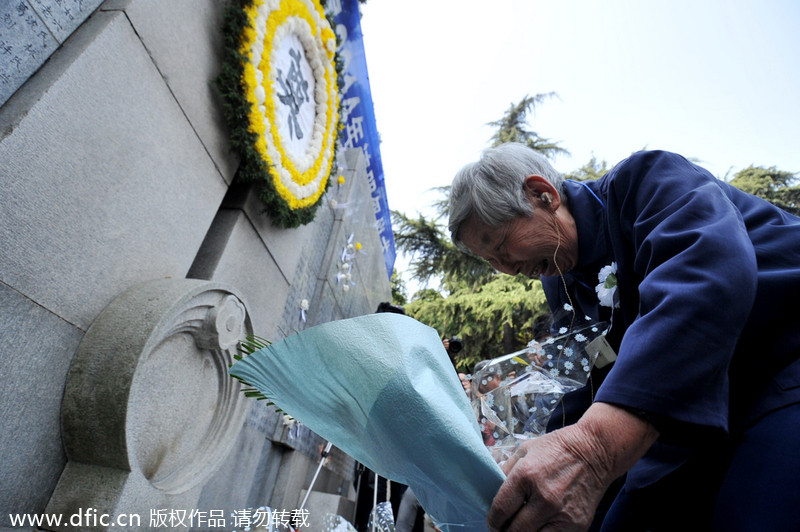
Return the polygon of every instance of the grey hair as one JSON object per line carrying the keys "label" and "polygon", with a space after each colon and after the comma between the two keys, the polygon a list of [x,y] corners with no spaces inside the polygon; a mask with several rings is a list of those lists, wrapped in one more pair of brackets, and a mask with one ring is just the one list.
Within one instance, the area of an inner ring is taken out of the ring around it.
{"label": "grey hair", "polygon": [[462,224],[473,215],[488,226],[499,226],[518,216],[530,216],[534,209],[526,194],[524,186],[526,178],[532,175],[541,176],[553,185],[561,196],[563,192],[563,176],[540,154],[520,143],[506,143],[485,150],[478,161],[466,165],[458,171],[451,185],[449,213],[449,228],[454,244],[464,251],[468,251],[460,238],[459,231]]}

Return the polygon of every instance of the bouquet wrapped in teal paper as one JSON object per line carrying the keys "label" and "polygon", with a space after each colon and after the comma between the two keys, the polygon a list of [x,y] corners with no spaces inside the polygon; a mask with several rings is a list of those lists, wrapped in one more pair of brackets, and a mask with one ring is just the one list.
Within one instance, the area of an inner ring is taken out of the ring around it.
{"label": "bouquet wrapped in teal paper", "polygon": [[436,331],[407,316],[390,313],[380,313],[319,325],[252,353],[233,365],[229,373],[255,388],[281,409],[378,474],[411,487],[425,510],[444,532],[482,532],[486,530],[485,517],[494,496],[505,477],[483,442],[475,414]]}

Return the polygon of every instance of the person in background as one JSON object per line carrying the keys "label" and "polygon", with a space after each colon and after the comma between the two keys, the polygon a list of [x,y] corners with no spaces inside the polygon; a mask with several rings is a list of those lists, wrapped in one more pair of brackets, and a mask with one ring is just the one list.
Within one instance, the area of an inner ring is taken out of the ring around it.
{"label": "person in background", "polygon": [[456,371],[463,387],[468,396],[470,395],[471,387],[471,382],[469,376],[465,373],[458,370],[455,358],[455,355],[463,350],[463,342],[458,336],[454,336],[451,338],[446,338],[442,340],[443,345],[449,356],[452,364]]}
{"label": "person in background", "polygon": [[404,492],[398,509],[395,532],[423,532],[424,528],[424,510],[413,492],[410,488]]}

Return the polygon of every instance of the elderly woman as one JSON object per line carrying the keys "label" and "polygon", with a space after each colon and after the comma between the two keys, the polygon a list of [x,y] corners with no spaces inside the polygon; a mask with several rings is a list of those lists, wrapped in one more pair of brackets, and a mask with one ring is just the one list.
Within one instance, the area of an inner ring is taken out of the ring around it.
{"label": "elderly woman", "polygon": [[[485,151],[480,160],[461,169],[451,186],[450,229],[454,242],[505,273],[541,277],[558,329],[584,316],[612,323],[606,338],[619,355],[615,363],[594,372],[587,388],[564,398],[564,413],[553,416],[560,426],[546,435],[528,442],[503,466],[508,477],[496,496],[488,516],[489,529],[515,531],[600,529],[604,531],[711,530],[719,531],[800,530],[800,220],[762,200],[735,189],[680,156],[665,152],[637,152],[596,182],[565,181],[541,156],[519,144],[507,144]],[[610,485],[625,478],[608,511],[594,512]]]}

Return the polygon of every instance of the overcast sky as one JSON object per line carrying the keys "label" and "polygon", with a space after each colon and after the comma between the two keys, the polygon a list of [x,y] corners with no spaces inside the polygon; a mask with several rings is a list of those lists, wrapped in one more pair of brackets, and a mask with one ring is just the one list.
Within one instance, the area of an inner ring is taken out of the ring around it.
{"label": "overcast sky", "polygon": [[554,165],[563,172],[578,169],[593,155],[612,164],[641,148],[672,150],[698,160],[718,177],[753,164],[800,172],[800,3],[795,0],[608,0],[370,0],[362,8],[362,28],[390,208],[413,215],[436,197],[425,190],[449,183],[459,167],[478,158],[493,133],[487,122],[500,118],[509,105],[527,95],[554,91],[559,96],[542,104],[530,121],[533,130],[562,144],[572,155],[555,158]]}

